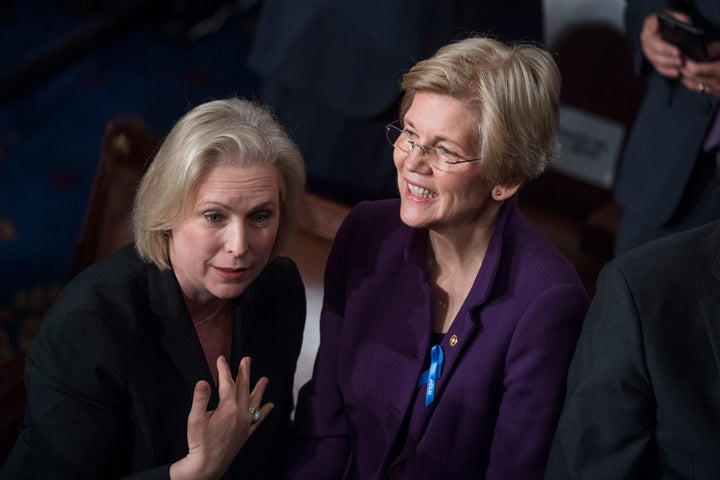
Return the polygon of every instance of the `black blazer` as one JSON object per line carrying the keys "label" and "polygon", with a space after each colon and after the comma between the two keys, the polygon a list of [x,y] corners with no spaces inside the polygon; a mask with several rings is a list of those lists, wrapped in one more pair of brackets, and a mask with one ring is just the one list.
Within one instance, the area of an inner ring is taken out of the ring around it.
{"label": "black blazer", "polygon": [[[27,357],[26,382],[28,398],[26,420],[20,437],[2,473],[4,478],[118,478],[132,475],[138,479],[168,478],[170,464],[187,455],[186,423],[196,382],[202,378],[213,384],[211,374],[172,270],[162,271],[138,258],[131,244],[109,258],[92,266],[70,282],[46,315]],[[271,379],[263,400],[275,402],[276,406],[240,452],[226,475],[233,478],[265,478],[279,463],[293,405],[293,379],[302,341],[305,317],[305,291],[294,262],[280,257],[271,262],[257,280],[236,300],[231,365],[234,377],[241,357],[252,356],[252,383],[263,375]],[[217,407],[218,393],[214,387],[209,409]]]}
{"label": "black blazer", "polygon": [[627,34],[633,42],[637,67],[647,82],[645,95],[628,140],[619,169],[614,192],[619,203],[652,226],[660,227],[666,224],[678,207],[688,181],[702,150],[704,140],[716,113],[719,101],[716,97],[689,90],[678,81],[665,78],[656,72],[648,62],[643,59],[639,36],[645,16],[670,7],[690,13],[706,30],[709,37],[717,39],[720,26],[720,2],[713,0],[628,0],[625,19]]}
{"label": "black blazer", "polygon": [[589,310],[569,373],[567,397],[551,451],[546,479],[716,479],[720,473],[720,310],[720,223],[716,222],[652,242],[623,255],[606,266],[600,275],[597,294]]}

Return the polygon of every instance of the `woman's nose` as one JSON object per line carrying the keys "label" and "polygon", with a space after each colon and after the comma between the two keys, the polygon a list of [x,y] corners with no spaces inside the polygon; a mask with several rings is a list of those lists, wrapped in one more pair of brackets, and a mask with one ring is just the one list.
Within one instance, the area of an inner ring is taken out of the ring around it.
{"label": "woman's nose", "polygon": [[414,172],[423,173],[429,173],[432,169],[428,161],[428,156],[429,152],[426,147],[418,144],[413,144],[412,148],[406,153],[406,157],[404,162],[407,169]]}
{"label": "woman's nose", "polygon": [[226,232],[226,250],[232,255],[236,257],[240,257],[246,253],[248,249],[245,227],[241,222],[237,222],[229,226]]}

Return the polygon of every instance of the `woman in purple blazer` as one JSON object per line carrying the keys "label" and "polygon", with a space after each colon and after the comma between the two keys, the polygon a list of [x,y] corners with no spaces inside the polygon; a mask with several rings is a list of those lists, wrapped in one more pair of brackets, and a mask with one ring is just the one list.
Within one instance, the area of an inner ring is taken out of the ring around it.
{"label": "woman in purple blazer", "polygon": [[288,477],[308,479],[541,478],[563,399],[568,366],[589,300],[571,264],[532,228],[518,208],[515,196],[522,183],[542,173],[555,149],[558,124],[560,76],[551,55],[534,45],[509,45],[487,38],[469,38],[442,48],[430,59],[417,63],[403,78],[404,97],[398,122],[387,126],[388,141],[393,145],[400,199],[361,203],[352,210],[337,235],[327,264],[320,344],[313,377],[300,391]]}

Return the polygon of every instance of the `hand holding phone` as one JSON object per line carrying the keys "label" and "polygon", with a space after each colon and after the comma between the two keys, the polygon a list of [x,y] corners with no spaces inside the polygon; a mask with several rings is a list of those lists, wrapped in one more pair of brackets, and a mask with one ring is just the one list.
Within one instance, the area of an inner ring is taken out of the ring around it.
{"label": "hand holding phone", "polygon": [[659,31],[662,39],[667,42],[677,46],[685,55],[696,61],[702,62],[710,60],[707,52],[707,48],[703,29],[685,22],[683,22],[670,15],[663,12],[658,12],[657,16],[659,23]]}

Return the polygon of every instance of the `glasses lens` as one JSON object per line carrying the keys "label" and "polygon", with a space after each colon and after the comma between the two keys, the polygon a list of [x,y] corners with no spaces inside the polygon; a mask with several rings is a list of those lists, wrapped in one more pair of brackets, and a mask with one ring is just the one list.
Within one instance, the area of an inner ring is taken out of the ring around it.
{"label": "glasses lens", "polygon": [[404,134],[404,130],[400,128],[398,123],[394,122],[385,126],[387,142],[395,148],[407,153],[417,149],[420,156],[425,163],[434,169],[445,171],[451,171],[462,170],[468,160],[464,160],[460,157],[452,153],[430,146],[421,145],[413,142]]}
{"label": "glasses lens", "polygon": [[395,125],[391,124],[386,126],[386,137],[389,143],[394,147],[400,148],[401,150],[406,151],[408,150],[407,146],[400,144],[404,142],[398,142],[398,140],[402,134],[402,130]]}
{"label": "glasses lens", "polygon": [[386,125],[386,137],[390,145],[406,153],[408,153],[417,148],[424,162],[433,168],[446,171],[452,167],[438,157],[438,153],[435,148],[427,146],[421,146],[410,141],[404,134],[404,132],[396,123]]}
{"label": "glasses lens", "polygon": [[434,148],[429,148],[427,155],[423,158],[429,166],[436,170],[449,171],[452,167],[452,166],[439,157],[438,151]]}

